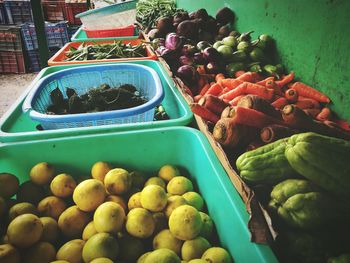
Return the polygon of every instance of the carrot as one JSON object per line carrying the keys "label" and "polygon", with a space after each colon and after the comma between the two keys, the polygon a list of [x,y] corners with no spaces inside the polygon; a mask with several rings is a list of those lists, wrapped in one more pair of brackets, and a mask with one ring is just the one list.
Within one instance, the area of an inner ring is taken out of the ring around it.
{"label": "carrot", "polygon": [[286,98],[282,97],[279,98],[270,104],[275,108],[278,109],[281,109],[288,104],[288,102]]}
{"label": "carrot", "polygon": [[214,113],[218,115],[221,115],[222,111],[230,104],[224,102],[224,101],[215,96],[209,94],[202,97],[198,102],[198,104],[204,107]]}
{"label": "carrot", "polygon": [[209,121],[215,123],[220,119],[219,116],[218,116],[214,113],[202,106],[197,103],[194,103],[190,105],[190,107],[193,113],[201,117],[207,121]]}
{"label": "carrot", "polygon": [[319,114],[321,110],[316,108],[306,108],[308,109],[303,109],[304,112],[310,116],[315,119],[318,114]]}
{"label": "carrot", "polygon": [[256,84],[265,86],[268,81],[274,81],[275,78],[273,77],[268,77],[258,82],[256,82]]}
{"label": "carrot", "polygon": [[303,83],[299,82],[294,82],[296,83],[292,84],[292,88],[296,90],[300,96],[302,96],[313,99],[317,100],[318,102],[325,103],[329,103],[330,101],[330,100],[327,96],[315,89]]}
{"label": "carrot", "polygon": [[226,77],[223,75],[225,74],[219,73],[215,76],[215,81],[218,82],[219,82]]}
{"label": "carrot", "polygon": [[247,84],[249,83],[247,82],[243,82],[235,88],[224,94],[219,97],[222,99],[231,101],[232,100],[238,96],[245,94]]}
{"label": "carrot", "polygon": [[225,79],[221,79],[219,83],[225,88],[229,88],[227,89],[231,90],[235,88],[244,82],[241,80],[231,78],[227,78]]}
{"label": "carrot", "polygon": [[273,89],[269,89],[261,85],[260,85],[253,83],[247,83],[246,87],[245,89],[247,94],[251,94],[259,96],[270,101],[273,99],[274,95],[274,91]]}
{"label": "carrot", "polygon": [[236,97],[229,102],[229,104],[233,106],[237,106],[237,104],[241,98],[245,97],[245,95],[240,95]]}
{"label": "carrot", "polygon": [[275,94],[281,96],[285,95],[284,94],[281,89],[276,83],[276,82],[272,80],[268,80],[265,84],[264,86],[269,89],[273,89]]}
{"label": "carrot", "polygon": [[285,76],[280,80],[276,81],[276,84],[281,88],[286,85],[290,83],[294,78],[295,75],[294,72],[291,72],[291,73]]}
{"label": "carrot", "polygon": [[235,107],[233,106],[229,106],[227,107],[223,110],[221,114],[221,118],[230,118],[234,117],[235,113]]}
{"label": "carrot", "polygon": [[261,140],[266,143],[270,143],[279,139],[285,138],[297,133],[299,132],[297,131],[285,126],[273,124],[265,127],[261,129],[260,136]]}
{"label": "carrot", "polygon": [[218,121],[214,127],[213,132],[213,136],[216,141],[226,148],[234,148],[238,146],[243,146],[248,144],[249,142],[257,137],[257,130],[253,128],[237,123],[234,118],[223,118]]}
{"label": "carrot", "polygon": [[204,65],[198,65],[196,69],[199,74],[206,74],[205,67]]}
{"label": "carrot", "polygon": [[201,87],[204,87],[208,82],[207,77],[203,76],[205,75],[200,75],[198,80],[197,83],[199,90],[203,88]]}
{"label": "carrot", "polygon": [[244,74],[245,73],[247,72],[243,70],[241,70],[236,72],[235,72],[234,76],[236,77],[234,78],[237,78]]}
{"label": "carrot", "polygon": [[218,95],[219,97],[225,94],[231,90],[228,88],[224,88],[220,94]]}
{"label": "carrot", "polygon": [[327,107],[324,107],[316,117],[317,120],[322,121],[328,120],[332,119],[332,114],[331,110]]}
{"label": "carrot", "polygon": [[269,125],[274,124],[278,124],[283,125],[282,121],[272,117],[268,115],[253,109],[245,108],[237,106],[235,109],[235,114],[234,118],[237,122],[238,123],[249,126],[257,128],[262,128]]}
{"label": "carrot", "polygon": [[281,119],[281,115],[280,111],[275,109],[267,100],[259,96],[250,94],[243,97],[238,101],[237,106],[253,109],[259,111],[277,119]]}
{"label": "carrot", "polygon": [[199,94],[195,96],[194,96],[193,100],[194,98],[194,102],[199,102],[199,101],[203,96]]}
{"label": "carrot", "polygon": [[205,94],[208,90],[210,88],[210,84],[209,83],[204,86],[202,88],[199,93],[199,95],[204,96],[202,95],[206,95]]}
{"label": "carrot", "polygon": [[254,142],[250,142],[248,146],[246,147],[245,151],[249,151],[254,150],[264,145],[264,143],[260,141],[252,141]]}
{"label": "carrot", "polygon": [[319,109],[320,107],[320,106],[319,102],[313,99],[307,98],[300,96],[298,96],[298,101],[294,104],[297,106],[302,109]]}
{"label": "carrot", "polygon": [[256,72],[247,72],[243,74],[236,78],[238,80],[254,83],[258,81],[259,79],[260,81],[260,75]]}
{"label": "carrot", "polygon": [[341,139],[350,140],[350,133],[338,128],[328,125],[327,125],[322,122],[315,120],[301,109],[293,105],[288,105],[283,108],[282,114],[284,121],[290,126],[301,131],[306,131],[306,132],[310,131],[318,133],[323,135],[336,137]]}
{"label": "carrot", "polygon": [[350,124],[344,120],[339,119],[335,119],[334,122],[338,124],[340,128],[341,128],[346,131],[350,131]]}
{"label": "carrot", "polygon": [[221,93],[223,89],[221,85],[218,83],[214,83],[216,84],[211,85],[207,92],[205,94],[215,95],[216,96]]}
{"label": "carrot", "polygon": [[295,89],[291,88],[287,90],[286,90],[285,94],[285,98],[289,101],[287,102],[294,103],[298,100],[298,93]]}

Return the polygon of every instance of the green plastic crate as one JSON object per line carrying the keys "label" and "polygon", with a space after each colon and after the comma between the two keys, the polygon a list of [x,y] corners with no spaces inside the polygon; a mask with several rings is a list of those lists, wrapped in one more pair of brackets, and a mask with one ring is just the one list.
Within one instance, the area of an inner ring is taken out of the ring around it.
{"label": "green plastic crate", "polygon": [[[137,129],[152,128],[170,126],[177,126],[188,125],[193,119],[193,115],[189,107],[175,86],[175,84],[169,77],[160,63],[156,61],[148,60],[141,60],[132,62],[123,62],[126,63],[132,63],[144,65],[152,67],[159,75],[164,89],[165,95],[162,105],[163,105],[170,118],[169,120],[157,121],[145,123],[140,123],[116,125],[109,125],[64,129],[39,131],[36,127],[40,124],[32,120],[29,115],[22,112],[22,104],[31,87],[30,85],[19,99],[14,104],[4,115],[0,120],[0,142],[8,142],[43,139],[55,137],[61,137],[71,135],[76,135],[98,133],[104,133]],[[32,84],[49,74],[68,68],[80,66],[88,66],[93,64],[88,64],[84,65],[78,65],[56,66],[43,69],[33,81]]]}
{"label": "green plastic crate", "polygon": [[57,168],[57,173],[67,172],[75,176],[89,175],[91,166],[96,162],[101,160],[109,162],[115,167],[120,167],[131,170],[140,170],[152,177],[163,164],[174,164],[194,181],[203,197],[207,206],[209,214],[214,221],[221,244],[224,248],[228,249],[236,263],[251,263],[260,262],[273,263],[277,261],[271,249],[265,245],[260,245],[250,242],[250,235],[246,225],[248,220],[248,216],[243,203],[230,181],[206,138],[199,131],[185,127],[166,127],[168,128],[152,129],[106,134],[100,134],[50,139],[38,141],[11,143],[0,145],[0,171],[8,172],[19,176],[21,182],[28,180],[30,168],[39,162],[45,161],[53,164]]}
{"label": "green plastic crate", "polygon": [[85,31],[80,27],[71,38],[72,43],[73,42],[92,41],[111,40],[120,40],[135,39],[139,38],[139,31],[136,27],[134,36],[117,37],[99,38],[88,38]]}

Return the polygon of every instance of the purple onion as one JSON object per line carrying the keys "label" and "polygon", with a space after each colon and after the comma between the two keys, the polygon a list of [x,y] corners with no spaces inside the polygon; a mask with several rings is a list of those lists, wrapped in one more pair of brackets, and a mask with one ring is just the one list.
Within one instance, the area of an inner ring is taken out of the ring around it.
{"label": "purple onion", "polygon": [[178,35],[175,33],[170,33],[166,36],[165,43],[165,47],[171,50],[178,50],[182,48],[184,42],[182,38]]}
{"label": "purple onion", "polygon": [[193,56],[194,54],[197,50],[195,46],[189,44],[185,44],[182,48],[181,53],[182,55],[189,56]]}
{"label": "purple onion", "polygon": [[199,53],[195,53],[193,57],[194,62],[199,65],[204,65],[206,63],[206,59],[204,57],[202,53],[198,52]]}
{"label": "purple onion", "polygon": [[208,47],[204,49],[203,54],[204,58],[211,62],[216,62],[220,61],[221,57],[221,55],[215,48],[211,47]]}
{"label": "purple onion", "polygon": [[217,74],[219,71],[219,66],[214,62],[209,62],[209,63],[205,65],[205,69],[208,74]]}
{"label": "purple onion", "polygon": [[187,65],[182,65],[184,66],[179,67],[176,75],[186,82],[189,83],[194,83],[196,79],[197,75],[197,72],[195,68],[191,66]]}
{"label": "purple onion", "polygon": [[188,65],[192,66],[194,64],[193,59],[187,56],[183,55],[181,57],[180,55],[179,62],[181,65]]}

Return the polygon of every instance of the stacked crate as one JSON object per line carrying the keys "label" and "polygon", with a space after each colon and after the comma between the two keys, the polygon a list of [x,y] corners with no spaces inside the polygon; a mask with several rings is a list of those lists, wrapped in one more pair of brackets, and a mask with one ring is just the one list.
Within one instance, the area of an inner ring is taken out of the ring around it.
{"label": "stacked crate", "polygon": [[[64,46],[69,41],[68,34],[67,25],[66,21],[62,21],[55,23],[45,22],[45,31],[47,43],[49,50],[49,57],[53,56],[57,50]],[[38,71],[41,69],[40,65],[38,45],[37,36],[34,24],[32,23],[24,23],[21,27],[22,35],[24,42],[25,48],[27,52],[29,60],[29,71]]]}
{"label": "stacked crate", "polygon": [[68,22],[68,31],[70,36],[74,34],[77,30],[81,24],[80,19],[74,17],[79,13],[87,11],[87,5],[86,0],[43,0],[42,5],[43,3],[43,9],[46,22],[47,21],[55,22],[60,21],[64,21],[64,20]]}
{"label": "stacked crate", "polygon": [[13,26],[7,25],[1,25],[0,28],[0,73],[26,73],[25,62],[25,57],[23,52],[23,48],[21,36],[21,27],[12,25]]}

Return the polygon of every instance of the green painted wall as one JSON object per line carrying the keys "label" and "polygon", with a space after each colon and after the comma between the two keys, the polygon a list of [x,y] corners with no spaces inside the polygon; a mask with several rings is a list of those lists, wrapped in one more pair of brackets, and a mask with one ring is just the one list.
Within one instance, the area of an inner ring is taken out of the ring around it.
{"label": "green painted wall", "polygon": [[332,107],[341,117],[350,121],[350,0],[276,0],[232,0],[228,1],[220,0],[177,0],[178,6],[191,11],[204,7],[213,16],[222,6],[228,6],[236,12],[236,29],[241,32],[255,30],[254,38],[263,33],[268,33],[274,37],[281,60],[288,70],[293,70],[300,79],[328,95],[333,101]]}

